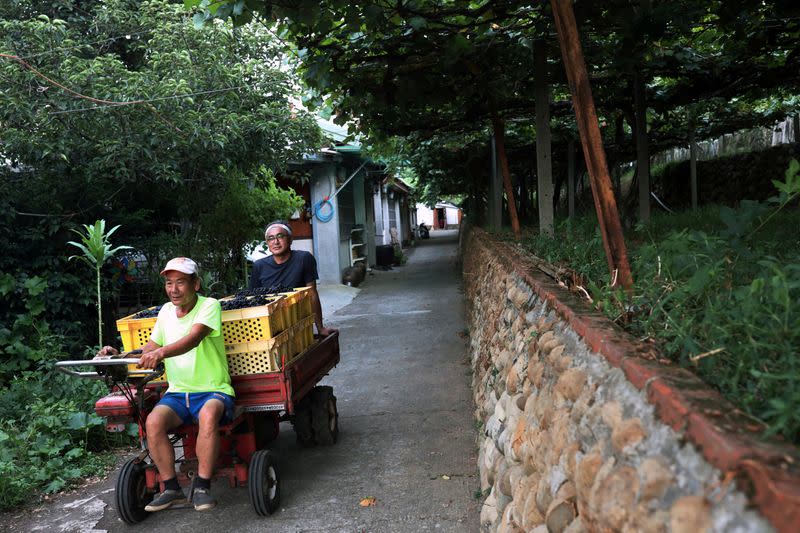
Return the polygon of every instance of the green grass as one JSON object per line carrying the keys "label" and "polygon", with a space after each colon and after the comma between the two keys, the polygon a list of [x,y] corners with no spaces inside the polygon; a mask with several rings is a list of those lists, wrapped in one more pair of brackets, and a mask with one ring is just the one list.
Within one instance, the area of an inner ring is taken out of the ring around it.
{"label": "green grass", "polygon": [[[712,205],[696,211],[654,215],[649,224],[636,226],[625,234],[634,282],[632,298],[609,288],[610,278],[595,216],[588,216],[559,224],[553,240],[528,231],[522,243],[529,252],[550,262],[570,266],[581,275],[597,306],[637,337],[653,339],[668,358],[690,369],[746,412],[768,424],[768,433],[781,433],[794,442],[800,441],[800,349],[800,271],[800,211],[794,206],[777,211],[775,206],[744,201],[738,210]],[[774,210],[777,214],[764,226],[756,229]]]}

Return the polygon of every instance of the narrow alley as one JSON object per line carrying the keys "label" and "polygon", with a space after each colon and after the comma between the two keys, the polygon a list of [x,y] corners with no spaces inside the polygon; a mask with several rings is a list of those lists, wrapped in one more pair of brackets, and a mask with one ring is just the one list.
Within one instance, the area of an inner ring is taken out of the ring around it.
{"label": "narrow alley", "polygon": [[[230,489],[221,480],[212,487],[220,505],[214,511],[199,513],[188,507],[154,514],[138,527],[127,527],[118,517],[114,506],[113,483],[117,473],[73,496],[62,498],[27,517],[25,530],[56,531],[123,531],[145,528],[149,531],[392,532],[446,531],[463,532],[478,531],[477,456],[464,321],[464,303],[457,260],[458,232],[441,230],[411,250],[406,265],[368,275],[355,299],[326,318],[327,324],[340,329],[341,362],[321,384],[332,385],[338,400],[340,431],[338,443],[330,447],[300,448],[295,442],[295,435],[289,422],[281,423],[281,434],[272,447],[278,457],[282,486],[281,509],[270,517],[260,518],[252,510],[246,488]],[[374,505],[360,506],[361,499],[374,497]]]}

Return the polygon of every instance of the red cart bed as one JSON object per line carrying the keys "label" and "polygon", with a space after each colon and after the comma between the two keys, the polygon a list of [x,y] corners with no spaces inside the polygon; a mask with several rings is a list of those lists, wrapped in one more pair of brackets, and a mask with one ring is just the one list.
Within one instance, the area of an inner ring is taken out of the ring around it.
{"label": "red cart bed", "polygon": [[[304,351],[287,362],[281,361],[276,372],[232,376],[236,409],[233,422],[220,426],[220,451],[215,468],[215,478],[227,478],[231,486],[247,486],[251,502],[257,514],[264,516],[277,510],[280,499],[280,486],[276,458],[267,449],[270,442],[278,437],[280,421],[288,420],[293,423],[298,442],[303,445],[332,445],[338,439],[338,413],[332,387],[316,385],[340,360],[339,341],[337,332],[323,338],[318,338]],[[123,521],[133,525],[149,516],[144,508],[161,488],[161,479],[150,457],[147,445],[145,420],[166,388],[166,382],[147,382],[158,374],[147,370],[145,377],[130,375],[129,370],[139,359],[122,359],[115,360],[62,361],[55,365],[67,374],[96,379],[105,379],[112,388],[112,392],[96,402],[95,409],[99,416],[106,417],[108,431],[123,431],[128,423],[137,422],[142,450],[122,466],[116,484],[116,507]],[[171,441],[182,448],[183,457],[176,457],[179,481],[190,484],[197,470],[196,446],[198,431],[197,425],[185,425],[172,432]],[[72,369],[81,366],[95,367],[93,372],[79,372]]]}

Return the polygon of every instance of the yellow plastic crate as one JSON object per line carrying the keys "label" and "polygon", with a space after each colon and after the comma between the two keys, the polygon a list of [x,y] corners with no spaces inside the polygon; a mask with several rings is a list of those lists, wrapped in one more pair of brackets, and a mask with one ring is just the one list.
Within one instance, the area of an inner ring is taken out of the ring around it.
{"label": "yellow plastic crate", "polygon": [[[284,298],[279,296],[269,303],[261,306],[227,311],[222,311],[222,331],[225,344],[236,344],[270,339],[287,328],[288,324],[286,318],[286,307],[283,302]],[[131,315],[117,321],[117,328],[122,338],[123,348],[128,351],[143,347],[149,340],[156,318],[133,319]]]}
{"label": "yellow plastic crate", "polygon": [[287,319],[287,311],[284,296],[276,296],[271,303],[260,306],[226,311],[222,311],[222,330],[225,344],[237,344],[270,339],[286,329],[291,324]]}
{"label": "yellow plastic crate", "polygon": [[287,309],[287,314],[288,326],[294,325],[304,318],[312,315],[312,305],[309,287],[301,287],[289,292],[280,293],[284,298],[284,305]]}
{"label": "yellow plastic crate", "polygon": [[290,330],[288,330],[270,339],[259,341],[225,345],[225,349],[228,361],[228,368],[230,376],[235,376],[266,373],[279,371],[282,363],[288,362],[292,359]]}
{"label": "yellow plastic crate", "polygon": [[124,351],[129,351],[141,348],[149,341],[150,335],[157,319],[156,317],[139,319],[134,319],[130,316],[117,321],[117,328],[121,337]]}
{"label": "yellow plastic crate", "polygon": [[[265,341],[275,337],[287,328],[289,324],[287,317],[289,311],[285,296],[276,296],[271,303],[260,306],[226,311],[222,311],[222,332],[225,345],[230,346]],[[117,321],[117,328],[120,334],[125,352],[142,348],[149,340],[157,317],[136,319],[131,315]],[[130,365],[129,370],[134,376],[137,369],[136,365]],[[153,381],[165,381],[164,377]]]}
{"label": "yellow plastic crate", "polygon": [[292,339],[292,355],[295,356],[305,351],[308,347],[312,345],[314,341],[313,332],[314,318],[313,316],[309,316],[302,319],[296,324],[291,327],[289,331]]}
{"label": "yellow plastic crate", "polygon": [[[157,319],[156,317],[137,319],[132,319],[132,315],[117,321],[117,328],[122,340],[123,350],[126,352],[142,348],[149,340],[154,325]],[[136,376],[138,370],[143,370],[137,365],[132,364],[127,366],[130,374]],[[162,376],[152,381],[161,382],[166,381],[165,375]]]}

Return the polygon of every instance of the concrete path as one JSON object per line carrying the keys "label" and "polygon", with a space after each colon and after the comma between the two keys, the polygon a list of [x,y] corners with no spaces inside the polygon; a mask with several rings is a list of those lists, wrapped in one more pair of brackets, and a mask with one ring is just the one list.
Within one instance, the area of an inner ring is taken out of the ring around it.
{"label": "concrete path", "polygon": [[[322,383],[333,386],[338,402],[341,429],[338,443],[332,447],[298,448],[290,423],[283,423],[273,449],[278,456],[282,485],[281,509],[269,518],[257,517],[251,508],[246,489],[231,489],[219,481],[212,487],[220,506],[203,514],[190,509],[167,510],[152,516],[137,527],[125,527],[114,508],[113,487],[115,476],[0,525],[18,531],[117,531],[190,532],[253,531],[288,532],[470,532],[478,530],[478,503],[473,494],[479,489],[472,401],[469,387],[470,373],[466,347],[463,296],[459,289],[460,275],[456,262],[457,234],[453,231],[437,232],[410,252],[407,265],[369,275],[352,301],[325,318],[328,325],[340,328],[342,361]],[[375,497],[375,506],[360,507],[361,498]]]}

